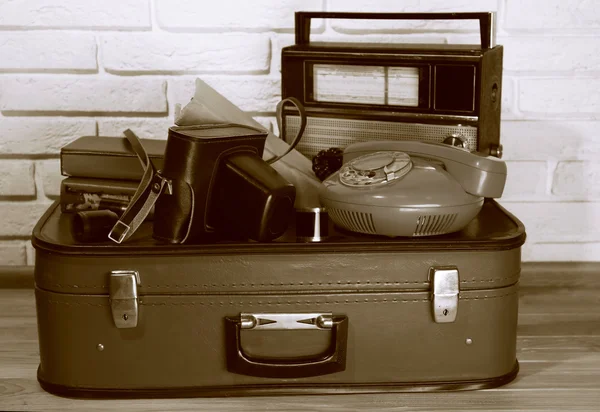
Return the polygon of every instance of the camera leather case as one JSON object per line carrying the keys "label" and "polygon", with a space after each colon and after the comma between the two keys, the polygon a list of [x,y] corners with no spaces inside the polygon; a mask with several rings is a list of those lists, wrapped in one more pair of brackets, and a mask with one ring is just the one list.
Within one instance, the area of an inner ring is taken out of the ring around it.
{"label": "camera leather case", "polygon": [[161,218],[155,220],[153,237],[169,243],[201,242],[224,238],[248,238],[260,241],[267,241],[278,237],[286,231],[293,209],[296,189],[262,159],[267,132],[257,128],[235,124],[219,124],[221,125],[175,126],[170,128],[165,153],[163,170],[159,173],[171,182],[171,194],[163,193],[157,200],[155,214]]}

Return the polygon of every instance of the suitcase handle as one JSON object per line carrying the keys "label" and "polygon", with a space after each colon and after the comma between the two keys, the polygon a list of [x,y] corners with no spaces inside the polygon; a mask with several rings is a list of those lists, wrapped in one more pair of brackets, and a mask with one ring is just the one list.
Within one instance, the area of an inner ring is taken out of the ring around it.
{"label": "suitcase handle", "polygon": [[328,353],[324,355],[320,354],[318,358],[304,361],[288,360],[267,360],[248,357],[243,351],[241,344],[242,321],[240,317],[225,317],[225,324],[227,368],[229,372],[243,375],[272,378],[298,378],[322,375],[344,371],[346,366],[346,356],[348,325],[348,318],[344,316],[333,316],[331,325],[332,341]]}
{"label": "suitcase handle", "polygon": [[479,20],[481,43],[481,48],[484,49],[495,47],[496,27],[496,12],[471,12],[449,13],[368,13],[346,12],[295,12],[295,41],[296,45],[308,45],[310,41],[311,19],[316,18],[341,19],[352,19],[393,20]]}

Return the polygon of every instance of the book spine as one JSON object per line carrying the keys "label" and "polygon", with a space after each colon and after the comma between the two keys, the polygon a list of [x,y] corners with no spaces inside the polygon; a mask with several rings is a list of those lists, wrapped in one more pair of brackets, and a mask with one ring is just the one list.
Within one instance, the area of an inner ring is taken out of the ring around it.
{"label": "book spine", "polygon": [[[140,181],[143,175],[144,171],[137,157],[128,155],[116,155],[106,154],[102,156],[98,156],[79,154],[63,153],[61,156],[61,174],[64,176],[100,179],[109,179],[133,181]],[[163,157],[151,157],[150,160],[158,171],[163,167]]]}

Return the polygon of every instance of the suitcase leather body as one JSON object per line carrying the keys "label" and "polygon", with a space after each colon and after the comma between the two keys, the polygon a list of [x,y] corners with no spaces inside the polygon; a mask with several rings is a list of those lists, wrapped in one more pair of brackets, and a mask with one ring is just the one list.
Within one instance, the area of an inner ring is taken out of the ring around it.
{"label": "suitcase leather body", "polygon": [[[516,340],[521,246],[526,239],[523,225],[494,201],[488,199],[478,217],[459,233],[425,238],[390,238],[352,234],[331,228],[330,237],[321,243],[297,243],[293,229],[272,243],[231,242],[203,245],[165,245],[152,240],[149,221],[126,243],[77,244],[70,235],[71,215],[60,213],[60,207],[53,205],[34,228],[33,244],[36,249],[35,278],[40,351],[39,383],[49,392],[76,397],[147,397],[333,393],[352,392],[453,390],[495,387],[511,381],[517,375]],[[455,320],[443,322],[454,311]]]}

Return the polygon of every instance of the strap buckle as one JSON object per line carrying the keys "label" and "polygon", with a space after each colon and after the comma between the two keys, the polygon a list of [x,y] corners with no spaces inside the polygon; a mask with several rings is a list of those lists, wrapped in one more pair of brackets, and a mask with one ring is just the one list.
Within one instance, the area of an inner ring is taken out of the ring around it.
{"label": "strap buckle", "polygon": [[131,228],[130,226],[120,220],[114,225],[114,226],[108,235],[108,239],[112,240],[118,244],[122,243],[122,242]]}

